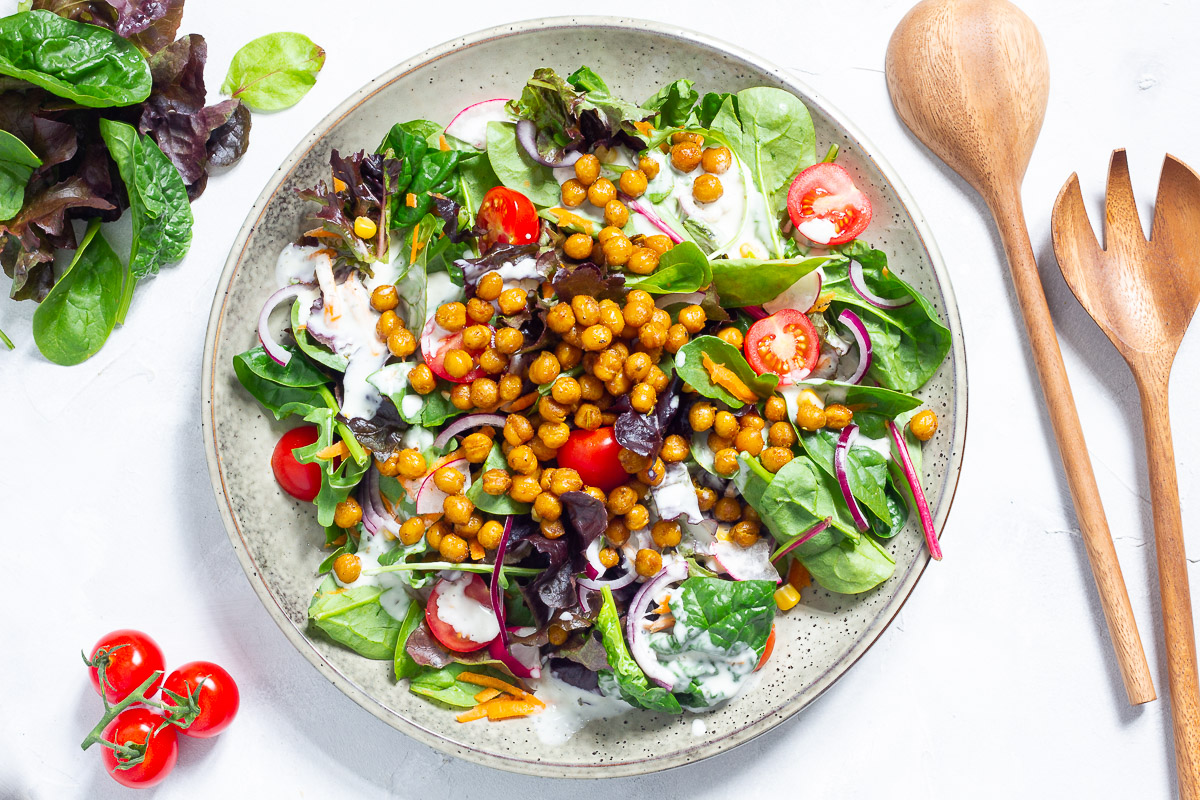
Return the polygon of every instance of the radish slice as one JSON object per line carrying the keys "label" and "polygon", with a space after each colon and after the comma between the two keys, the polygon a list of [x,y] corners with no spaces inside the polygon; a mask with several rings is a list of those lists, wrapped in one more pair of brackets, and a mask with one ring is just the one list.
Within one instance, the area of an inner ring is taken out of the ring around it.
{"label": "radish slice", "polygon": [[890,309],[903,307],[915,302],[913,298],[907,295],[899,298],[884,298],[872,292],[867,285],[862,265],[856,261],[851,264],[849,271],[849,278],[852,288],[865,300],[872,305],[884,309]]}
{"label": "radish slice", "polygon": [[502,428],[506,421],[504,417],[496,414],[477,413],[465,416],[454,421],[438,435],[434,442],[434,446],[440,450],[453,438],[463,431],[476,427],[491,426]]}
{"label": "radish slice", "polygon": [[846,381],[852,384],[859,384],[872,364],[872,343],[868,332],[860,317],[850,309],[844,309],[838,317],[838,321],[850,330],[858,346],[859,356],[858,364],[854,372]]}
{"label": "radish slice", "polygon": [[858,528],[863,531],[869,529],[869,524],[851,490],[849,483],[847,469],[847,463],[849,448],[858,437],[858,425],[850,424],[843,429],[835,449],[834,462],[836,477],[844,499]]}
{"label": "radish slice", "polygon": [[576,582],[581,586],[599,592],[605,585],[614,590],[622,588],[636,581],[637,575],[632,558],[627,557],[619,566],[624,572],[612,579],[599,579],[607,570],[599,559],[601,538],[597,537],[588,547],[585,551],[586,564],[585,569],[586,577],[577,577]]}
{"label": "radish slice", "polygon": [[807,313],[815,304],[820,294],[823,284],[823,271],[819,268],[799,279],[774,299],[763,304],[765,311],[771,314],[783,309],[795,309]]}
{"label": "radish slice", "polygon": [[445,133],[469,144],[479,150],[487,150],[487,126],[490,121],[507,122],[513,120],[506,108],[509,98],[496,98],[476,103],[465,108],[457,114],[445,129]]}
{"label": "radish slice", "polygon": [[650,646],[647,631],[642,623],[658,590],[666,585],[684,580],[689,575],[686,561],[677,561],[664,568],[641,587],[629,607],[626,619],[626,635],[632,655],[648,678],[670,691],[676,680],[675,676],[660,663]]}
{"label": "radish slice", "polygon": [[579,151],[566,152],[561,159],[556,161],[548,159],[541,155],[536,145],[537,129],[534,123],[530,120],[522,119],[517,122],[516,131],[518,141],[532,160],[541,165],[552,168],[559,168],[571,166],[577,162],[582,157],[583,153]]}
{"label": "radish slice", "polygon": [[585,551],[586,566],[585,570],[589,579],[595,579],[607,570],[599,559],[599,554],[601,541],[601,537],[597,537],[589,545]]}
{"label": "radish slice", "polygon": [[530,627],[511,627],[503,630],[503,634],[498,636],[489,643],[489,655],[494,659],[504,663],[515,676],[522,679],[539,678],[541,674],[540,652],[538,647],[524,644],[505,644],[501,639],[507,639],[507,634],[512,633],[523,636],[533,633],[537,629]]}
{"label": "radish slice", "polygon": [[655,300],[655,306],[660,309],[665,309],[673,305],[681,304],[688,305],[699,305],[705,300],[705,294],[701,292],[695,292],[691,293],[675,293],[662,295]]}
{"label": "radish slice", "polygon": [[450,495],[437,488],[434,482],[434,475],[437,469],[446,466],[454,468],[464,475],[465,481],[463,489],[464,493],[471,486],[470,463],[464,458],[459,458],[445,463],[430,471],[421,481],[420,487],[417,491],[415,501],[417,514],[442,513],[444,502]]}
{"label": "radish slice", "polygon": [[719,540],[713,545],[712,552],[714,557],[723,570],[736,580],[770,580],[777,584],[783,581],[771,562],[771,546],[767,539],[761,538],[749,547],[742,547],[732,542]]}
{"label": "radish slice", "polygon": [[282,366],[286,366],[290,360],[292,354],[276,341],[272,335],[269,326],[269,318],[273,310],[284,302],[291,300],[310,288],[299,284],[294,284],[279,290],[269,297],[261,310],[258,320],[257,334],[260,342],[270,358]]}
{"label": "radish slice", "polygon": [[914,466],[904,437],[900,430],[892,420],[888,420],[886,424],[898,452],[900,465],[914,496],[926,541],[931,557],[935,560],[942,560],[943,555],[928,503]]}
{"label": "radish slice", "polygon": [[830,516],[826,518],[795,539],[794,541],[784,547],[771,558],[772,564],[777,563],[791,552],[823,531],[830,525],[831,520]]}

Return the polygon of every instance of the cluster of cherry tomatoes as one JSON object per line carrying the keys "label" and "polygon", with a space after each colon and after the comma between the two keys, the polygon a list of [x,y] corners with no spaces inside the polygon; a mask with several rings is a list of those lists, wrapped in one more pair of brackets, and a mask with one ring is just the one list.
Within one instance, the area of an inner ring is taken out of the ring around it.
{"label": "cluster of cherry tomatoes", "polygon": [[[222,732],[234,721],[240,702],[237,684],[225,669],[209,661],[193,661],[182,665],[163,678],[165,663],[161,648],[150,636],[140,631],[125,629],[108,633],[95,644],[88,659],[90,683],[105,700],[106,718],[116,712],[100,734],[105,770],[120,784],[135,788],[144,788],[157,784],[171,772],[177,760],[179,734],[195,738],[210,738]],[[191,711],[180,720],[172,713],[181,711],[178,698],[192,701]]]}

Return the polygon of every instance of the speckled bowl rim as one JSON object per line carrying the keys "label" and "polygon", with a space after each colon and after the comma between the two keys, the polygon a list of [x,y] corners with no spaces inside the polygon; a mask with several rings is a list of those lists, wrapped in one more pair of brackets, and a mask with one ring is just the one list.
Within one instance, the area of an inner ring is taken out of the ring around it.
{"label": "speckled bowl rim", "polygon": [[231,543],[252,587],[280,629],[301,654],[341,691],[379,719],[419,741],[441,751],[485,766],[541,777],[595,778],[640,775],[692,763],[735,747],[779,725],[818,698],[865,654],[897,615],[931,560],[925,550],[910,564],[893,599],[861,633],[851,649],[805,689],[774,710],[734,732],[664,756],[595,766],[561,764],[517,758],[453,743],[390,710],[354,684],[321,656],[298,626],[290,620],[263,579],[236,522],[216,440],[212,389],[217,370],[215,355],[230,286],[263,213],[303,156],[329,131],[373,95],[399,79],[461,49],[537,31],[586,26],[651,32],[668,40],[689,41],[735,59],[774,77],[809,104],[818,107],[851,138],[888,181],[912,220],[944,302],[946,323],[952,334],[951,350],[954,423],[944,482],[934,504],[934,520],[939,533],[944,529],[958,485],[967,427],[967,392],[965,348],[956,300],[945,265],[923,215],[889,163],[867,141],[855,125],[800,79],[747,51],[707,35],[652,21],[626,17],[582,16],[530,20],[493,27],[443,43],[404,62],[366,84],[317,124],[287,157],[253,205],[233,245],[220,278],[209,319],[202,364],[201,417],[209,473],[222,520]]}

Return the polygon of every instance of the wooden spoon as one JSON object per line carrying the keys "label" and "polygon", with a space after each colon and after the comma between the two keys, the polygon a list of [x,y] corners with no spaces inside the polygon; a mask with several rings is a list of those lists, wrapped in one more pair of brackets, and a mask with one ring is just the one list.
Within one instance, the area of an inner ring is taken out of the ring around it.
{"label": "wooden spoon", "polygon": [[1189,800],[1200,798],[1200,689],[1180,506],[1168,409],[1168,378],[1178,348],[1200,298],[1200,177],[1180,161],[1167,154],[1162,169],[1150,242],[1144,237],[1130,181],[1125,150],[1115,150],[1110,161],[1106,202],[1105,250],[1101,250],[1088,219],[1077,176],[1072,175],[1057,197],[1052,218],[1053,247],[1062,273],[1077,298],[1125,358],[1138,384],[1142,407],[1153,504],[1155,538],[1180,796]]}
{"label": "wooden spoon", "polygon": [[902,120],[929,148],[971,184],[987,202],[999,228],[1050,416],[1074,501],[1075,509],[1129,700],[1134,705],[1155,699],[1154,689],[1109,530],[1027,232],[1020,196],[1022,180],[1042,123],[1048,96],[1048,63],[1041,37],[1029,17],[1005,0],[923,0],[902,19],[888,44],[885,71],[891,98]]}

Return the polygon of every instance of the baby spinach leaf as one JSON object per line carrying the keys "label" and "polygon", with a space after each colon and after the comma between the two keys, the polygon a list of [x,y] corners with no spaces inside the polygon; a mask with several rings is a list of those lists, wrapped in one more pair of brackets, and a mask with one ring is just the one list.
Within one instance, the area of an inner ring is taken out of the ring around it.
{"label": "baby spinach leaf", "polygon": [[681,584],[679,594],[672,601],[672,610],[678,618],[684,620],[692,638],[707,632],[713,645],[728,652],[736,651],[739,645],[746,645],[761,656],[774,620],[774,583],[766,580],[743,580],[733,581],[715,578],[691,577]]}
{"label": "baby spinach leaf", "polygon": [[313,387],[323,386],[330,381],[299,353],[289,348],[284,347],[293,355],[287,366],[280,366],[267,355],[262,347],[258,346],[233,358],[235,374],[242,385],[262,405],[278,419],[282,419],[293,414],[306,415],[315,409],[326,406],[322,394]]}
{"label": "baby spinach leaf", "polygon": [[733,408],[740,408],[746,404],[724,387],[713,382],[704,364],[705,355],[714,363],[728,369],[760,398],[768,397],[773,394],[779,378],[772,373],[756,374],[739,349],[714,336],[700,336],[685,344],[677,353],[675,363],[677,374],[700,394],[710,399],[720,400]]}
{"label": "baby spinach leaf", "polygon": [[[486,513],[499,515],[528,514],[530,510],[530,504],[513,500],[508,494],[491,495],[483,491],[483,481],[479,480],[472,483],[466,493],[467,498],[472,501],[477,509]],[[482,466],[483,471],[494,469],[507,469],[507,462],[499,444],[495,444]]]}
{"label": "baby spinach leaf", "polygon": [[476,664],[452,663],[437,669],[425,667],[418,674],[411,678],[409,687],[412,692],[452,707],[461,708],[472,708],[478,703],[473,697],[480,692],[481,686],[458,680],[458,676],[465,671],[487,674],[504,679],[509,677],[495,675],[492,670],[484,668]]}
{"label": "baby spinach leaf", "polygon": [[302,34],[290,32],[276,32],[258,38],[246,44],[235,54],[220,91],[239,99],[254,111],[276,111],[295,105],[313,86],[325,60],[325,51]]}
{"label": "baby spinach leaf", "polygon": [[462,152],[458,150],[440,150],[436,143],[441,131],[440,126],[426,120],[415,120],[394,125],[378,147],[377,152],[400,162],[400,170],[393,189],[390,212],[392,228],[401,228],[415,224],[429,213],[433,205],[433,192],[450,197],[458,193],[456,173]]}
{"label": "baby spinach leaf", "polygon": [[[406,678],[413,678],[422,670],[419,664],[407,653],[406,646],[409,636],[420,624],[424,617],[423,609],[417,601],[413,600],[409,605],[398,634],[394,654],[394,676],[397,681]],[[403,591],[398,587],[394,587],[391,591]]]}
{"label": "baby spinach leaf", "polygon": [[[390,399],[400,416],[406,423],[426,428],[435,428],[450,418],[462,414],[439,389],[423,396],[415,393],[408,382],[408,376],[416,365],[415,361],[389,364],[367,378],[369,382]],[[419,402],[411,398],[419,398]]]}
{"label": "baby spinach leaf", "polygon": [[711,128],[713,121],[725,103],[728,102],[735,117],[737,112],[737,95],[730,93],[715,93],[709,92],[704,95],[694,110],[696,121],[701,128]]}
{"label": "baby spinach leaf", "polygon": [[633,706],[666,713],[682,714],[682,709],[677,699],[663,687],[651,687],[648,679],[628,650],[611,589],[605,585],[602,591],[602,605],[595,627],[601,632],[603,644],[611,670],[603,670],[599,673],[603,684],[607,681],[614,683],[622,698]]}
{"label": "baby spinach leaf", "polygon": [[777,472],[764,491],[755,507],[778,541],[785,544],[828,517],[831,521],[829,527],[803,544],[795,551],[800,555],[813,554],[829,547],[844,536],[858,539],[859,534],[842,500],[836,481],[805,456],[798,456]]}
{"label": "baby spinach leaf", "polygon": [[503,185],[523,193],[538,207],[548,207],[556,205],[560,198],[560,189],[551,169],[533,161],[517,141],[515,125],[511,123],[489,122],[487,128],[487,155],[493,171]]}
{"label": "baby spinach leaf", "polygon": [[379,597],[385,590],[378,586],[353,587],[343,590],[330,575],[324,580],[310,603],[308,614],[310,623],[334,640],[366,658],[377,660],[393,660],[402,623],[389,615],[380,604]]}
{"label": "baby spinach leaf", "polygon": [[95,219],[91,223],[69,266],[34,312],[32,330],[37,347],[47,359],[59,365],[74,365],[82,362],[98,352],[115,327],[125,285],[133,279],[105,239],[99,232],[99,220]]}
{"label": "baby spinach leaf", "polygon": [[293,304],[291,312],[291,328],[297,345],[306,357],[335,371],[344,372],[348,364],[348,359],[327,349],[309,336],[305,327],[300,325],[300,300]]}
{"label": "baby spinach leaf", "polygon": [[64,18],[45,10],[34,10],[0,19],[0,74],[27,81],[82,106],[95,108],[132,105],[144,101],[150,94],[152,82],[148,63],[136,46],[107,29]]}
{"label": "baby spinach leaf", "polygon": [[647,111],[657,112],[653,120],[655,128],[685,127],[699,97],[699,93],[693,88],[694,82],[690,80],[677,80],[660,89],[656,94],[642,104],[642,108]]}
{"label": "baby spinach leaf", "polygon": [[767,260],[736,258],[726,258],[714,259],[711,263],[714,288],[723,306],[729,308],[757,305],[773,300],[798,280],[820,267],[829,265],[832,260],[828,257],[821,256],[808,258],[800,257],[787,259]]}
{"label": "baby spinach leaf", "polygon": [[24,192],[34,169],[42,165],[42,161],[19,138],[4,130],[0,130],[0,221],[10,220],[20,212],[24,202]]}
{"label": "baby spinach leaf", "polygon": [[[876,521],[881,525],[878,529],[886,539],[895,534],[907,518],[907,511],[899,501],[890,485],[889,459],[875,449],[855,444],[848,450],[846,467],[847,477],[852,493],[873,516],[872,529],[876,530]],[[829,476],[835,476],[834,458],[838,437],[837,433],[828,429],[822,429],[815,432],[802,432],[801,440],[806,451],[815,463]]]}
{"label": "baby spinach leaf", "polygon": [[895,562],[887,552],[882,549],[872,536],[864,535],[856,541],[848,538],[814,555],[801,555],[800,560],[820,586],[831,591],[846,594],[858,594],[874,588],[888,579],[894,572]]}
{"label": "baby spinach leaf", "polygon": [[708,259],[696,244],[689,242],[682,242],[660,256],[659,265],[653,273],[644,276],[626,275],[626,286],[630,289],[641,289],[652,294],[689,293],[698,291],[708,286],[713,280],[713,270]]}

